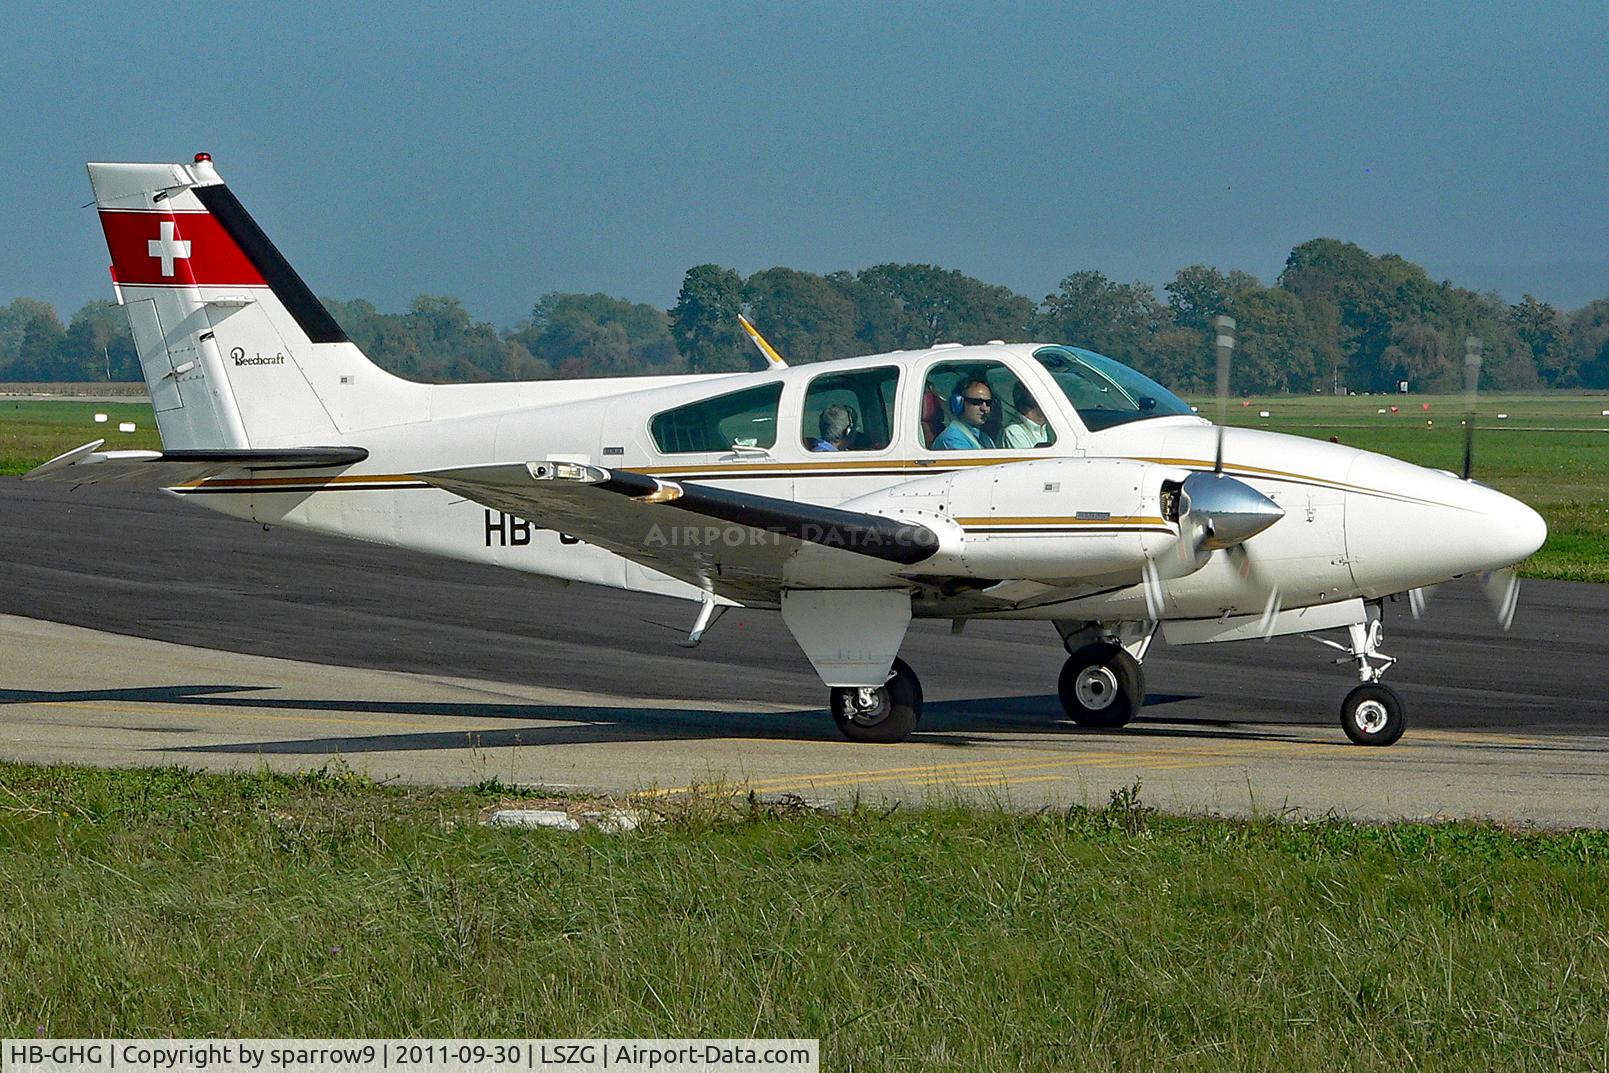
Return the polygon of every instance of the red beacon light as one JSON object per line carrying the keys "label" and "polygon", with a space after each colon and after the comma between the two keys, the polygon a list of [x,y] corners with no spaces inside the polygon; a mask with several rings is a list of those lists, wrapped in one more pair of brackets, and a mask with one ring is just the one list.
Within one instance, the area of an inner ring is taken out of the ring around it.
{"label": "red beacon light", "polygon": [[211,162],[212,160],[210,153],[202,152],[195,153],[194,163]]}

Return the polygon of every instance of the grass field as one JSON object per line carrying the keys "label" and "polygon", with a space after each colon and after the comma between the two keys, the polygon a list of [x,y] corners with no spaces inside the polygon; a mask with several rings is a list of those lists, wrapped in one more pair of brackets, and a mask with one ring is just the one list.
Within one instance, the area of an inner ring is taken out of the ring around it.
{"label": "grass field", "polygon": [[1130,791],[1102,810],[1033,815],[962,808],[829,814],[702,800],[630,835],[492,830],[474,820],[507,790],[429,791],[380,788],[347,774],[216,776],[170,770],[109,771],[0,765],[0,1035],[819,1036],[826,1069],[1135,1069],[1602,1069],[1609,1060],[1609,833],[1514,834],[1487,827],[1213,821],[1156,816]]}
{"label": "grass field", "polygon": [[[105,438],[107,449],[160,449],[161,445],[150,404],[144,401],[112,402],[0,399],[0,475],[19,474],[50,458],[95,439]],[[136,433],[121,433],[117,429],[121,422],[135,422]],[[109,418],[104,424],[93,421],[95,413],[105,413]]]}
{"label": "grass field", "polygon": [[[1532,505],[1547,519],[1549,542],[1523,568],[1527,576],[1609,583],[1609,416],[1609,394],[1558,393],[1543,395],[1483,395],[1478,430],[1476,475],[1481,480]],[[1461,471],[1463,450],[1462,401],[1448,396],[1274,397],[1231,406],[1230,423],[1323,438],[1337,436],[1345,443],[1442,469]],[[159,443],[148,404],[0,400],[0,474],[15,474],[86,441],[103,435],[114,448],[157,448]],[[136,434],[117,433],[119,421],[135,421]],[[91,421],[94,412],[109,413],[109,422],[98,426]],[[1203,413],[1212,414],[1211,401],[1203,403]]]}

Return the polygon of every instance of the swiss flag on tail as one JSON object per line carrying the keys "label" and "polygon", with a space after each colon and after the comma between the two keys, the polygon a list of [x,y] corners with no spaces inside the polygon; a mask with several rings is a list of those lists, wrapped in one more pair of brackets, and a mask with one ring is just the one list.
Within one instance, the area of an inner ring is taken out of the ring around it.
{"label": "swiss flag on tail", "polygon": [[112,260],[115,281],[121,286],[266,286],[263,276],[211,212],[101,210],[100,215]]}

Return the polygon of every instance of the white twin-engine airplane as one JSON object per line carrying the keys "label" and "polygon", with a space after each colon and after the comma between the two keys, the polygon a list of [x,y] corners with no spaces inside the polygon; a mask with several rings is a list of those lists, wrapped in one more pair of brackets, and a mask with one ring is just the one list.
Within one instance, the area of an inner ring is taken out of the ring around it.
{"label": "white twin-engine airplane", "polygon": [[200,153],[192,164],[88,164],[119,301],[127,309],[165,451],[103,451],[99,440],[43,464],[29,478],[157,486],[230,515],[700,603],[690,644],[729,606],[776,609],[827,686],[834,721],[855,742],[899,742],[916,728],[923,702],[917,675],[897,656],[911,618],[1043,619],[1056,626],[1068,653],[1058,687],[1067,714],[1081,726],[1116,727],[1130,721],[1145,700],[1141,663],[1159,625],[1172,645],[1334,630],[1361,680],[1340,711],[1345,732],[1358,744],[1389,745],[1403,733],[1403,704],[1379,679],[1393,660],[1379,651],[1381,601],[1470,572],[1494,572],[1501,617],[1513,615],[1513,566],[1544,543],[1545,522],[1526,505],[1472,481],[1337,444],[1244,429],[1226,436],[1169,391],[1124,365],[1074,346],[1029,344],[949,345],[789,368],[768,346],[768,367],[756,373],[433,386],[405,381],[378,368],[352,343]]}

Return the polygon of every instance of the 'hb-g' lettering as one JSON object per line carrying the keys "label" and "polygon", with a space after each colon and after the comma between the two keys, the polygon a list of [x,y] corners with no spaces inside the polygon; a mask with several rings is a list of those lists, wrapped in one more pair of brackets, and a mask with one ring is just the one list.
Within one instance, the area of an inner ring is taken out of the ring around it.
{"label": "'hb-g' lettering", "polygon": [[498,546],[525,546],[531,543],[533,527],[528,521],[500,512],[487,509],[485,513],[485,543],[487,547]]}

